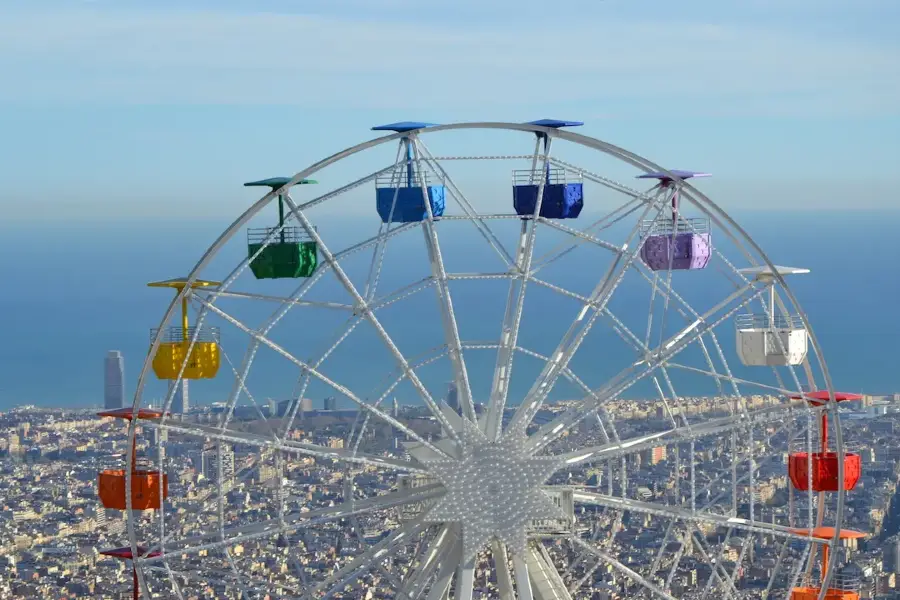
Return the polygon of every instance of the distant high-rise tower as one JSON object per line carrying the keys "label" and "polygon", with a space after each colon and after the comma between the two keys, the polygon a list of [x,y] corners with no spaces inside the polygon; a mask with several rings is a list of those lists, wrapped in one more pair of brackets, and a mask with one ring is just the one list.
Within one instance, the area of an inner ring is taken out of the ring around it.
{"label": "distant high-rise tower", "polygon": [[118,409],[125,407],[124,374],[124,359],[120,351],[113,350],[108,352],[104,362],[104,407],[107,410]]}
{"label": "distant high-rise tower", "polygon": [[235,459],[233,447],[230,444],[219,443],[203,448],[201,453],[200,462],[201,473],[212,482],[220,483],[224,490],[228,491],[232,488],[235,474]]}
{"label": "distant high-rise tower", "polygon": [[392,415],[394,418],[398,418],[400,414],[400,410],[398,401],[396,397],[394,397],[393,400],[393,405],[392,407],[393,411]]}
{"label": "distant high-rise tower", "polygon": [[461,412],[460,409],[457,386],[455,382],[450,382],[448,385],[448,390],[446,400],[448,406],[458,414]]}
{"label": "distant high-rise tower", "polygon": [[180,381],[171,380],[169,389],[170,394],[174,386],[175,390],[170,409],[170,412],[174,414],[181,414],[189,412],[189,396],[188,379],[183,379]]}
{"label": "distant high-rise tower", "polygon": [[336,398],[333,396],[329,396],[324,398],[323,403],[323,409],[327,411],[333,411],[337,409],[336,402]]}

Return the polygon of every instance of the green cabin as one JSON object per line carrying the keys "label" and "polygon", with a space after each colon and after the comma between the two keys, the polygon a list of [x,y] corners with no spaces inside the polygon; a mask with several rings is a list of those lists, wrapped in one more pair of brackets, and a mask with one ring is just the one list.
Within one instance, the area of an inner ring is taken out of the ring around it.
{"label": "green cabin", "polygon": [[[269,279],[310,277],[318,266],[317,244],[302,227],[284,227],[284,195],[278,195],[279,218],[277,227],[248,229],[248,256],[251,260],[250,265],[251,270],[257,279]],[[245,183],[245,187],[269,187],[275,190],[287,184],[291,179],[287,177],[277,177],[263,180]],[[315,180],[301,180],[298,184],[316,184]]]}

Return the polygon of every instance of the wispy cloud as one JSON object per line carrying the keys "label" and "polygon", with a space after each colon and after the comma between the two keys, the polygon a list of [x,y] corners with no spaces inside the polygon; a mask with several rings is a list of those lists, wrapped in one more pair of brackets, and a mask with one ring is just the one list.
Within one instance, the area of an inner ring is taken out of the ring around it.
{"label": "wispy cloud", "polygon": [[813,106],[830,113],[897,112],[900,105],[900,46],[803,35],[793,30],[738,24],[727,25],[643,18],[587,20],[560,29],[537,22],[506,27],[494,22],[480,24],[445,23],[424,19],[413,23],[394,20],[374,21],[369,17],[169,10],[98,10],[95,6],[47,13],[13,12],[0,19],[0,78],[11,84],[0,87],[0,101],[67,103],[287,104],[313,108],[459,108],[535,105],[558,101],[619,105],[621,111],[646,103],[654,112],[726,110],[729,101],[739,113],[803,110]]}

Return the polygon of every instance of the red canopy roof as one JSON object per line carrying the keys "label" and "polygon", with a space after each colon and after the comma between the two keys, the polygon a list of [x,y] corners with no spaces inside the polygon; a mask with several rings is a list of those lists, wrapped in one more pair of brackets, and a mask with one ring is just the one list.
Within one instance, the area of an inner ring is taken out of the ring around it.
{"label": "red canopy roof", "polygon": [[[815,406],[819,406],[829,401],[829,392],[826,390],[818,390],[820,391],[806,392],[801,395],[792,396],[791,398],[795,400],[805,399]],[[861,400],[863,396],[860,394],[841,392],[834,392],[834,397],[836,402]]]}
{"label": "red canopy roof", "polygon": [[[130,407],[117,409],[98,412],[97,415],[101,417],[110,417],[126,419],[130,420],[134,418],[134,410]],[[141,408],[137,412],[137,419],[152,419],[161,417],[164,412]]]}
{"label": "red canopy roof", "polygon": [[[103,555],[124,560],[133,560],[132,548],[130,547],[124,547],[101,551],[99,553]],[[139,556],[144,556],[147,552],[147,548],[139,546],[137,548]],[[156,557],[162,554],[158,551],[148,553],[146,557]]]}

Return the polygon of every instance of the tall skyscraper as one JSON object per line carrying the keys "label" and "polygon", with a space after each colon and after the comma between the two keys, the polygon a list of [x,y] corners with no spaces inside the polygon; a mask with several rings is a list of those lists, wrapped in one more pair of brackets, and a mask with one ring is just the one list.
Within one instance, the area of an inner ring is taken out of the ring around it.
{"label": "tall skyscraper", "polygon": [[323,409],[327,411],[331,411],[336,410],[337,406],[336,399],[334,396],[329,396],[324,398],[323,403]]}
{"label": "tall skyscraper", "polygon": [[174,414],[180,414],[187,413],[189,409],[189,396],[188,379],[183,379],[180,381],[170,381],[170,386],[169,388],[170,394],[173,387],[175,388],[175,392],[171,405],[170,412]]}
{"label": "tall skyscraper", "polygon": [[107,410],[118,409],[125,407],[124,374],[124,359],[120,351],[114,350],[108,352],[104,362],[104,407]]}
{"label": "tall skyscraper", "polygon": [[448,390],[446,400],[448,406],[458,414],[461,412],[460,409],[457,386],[455,382],[450,382],[448,385]]}

